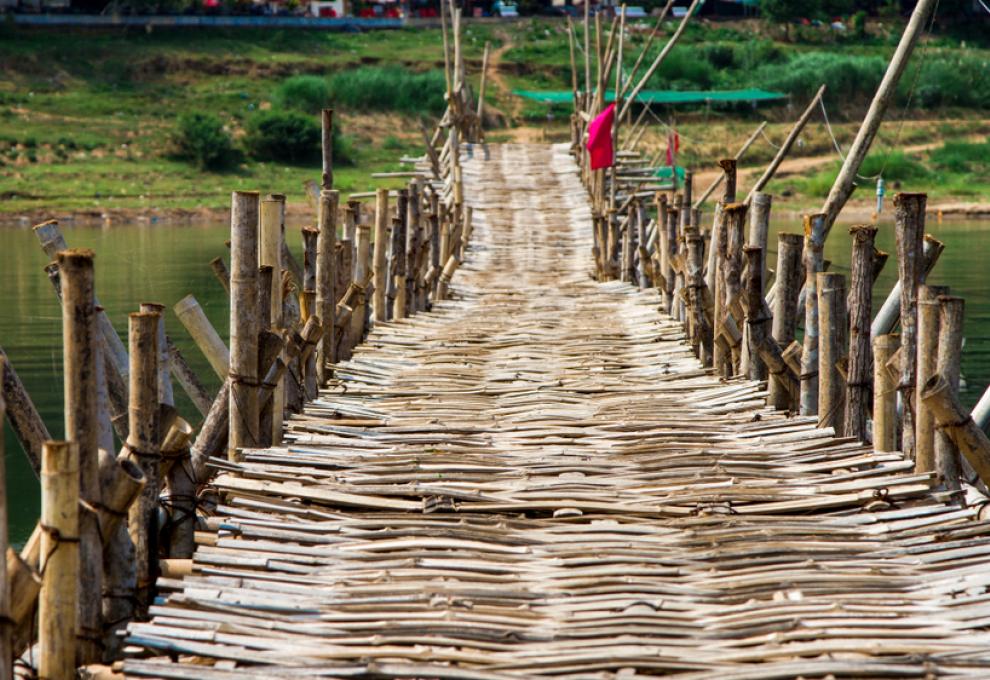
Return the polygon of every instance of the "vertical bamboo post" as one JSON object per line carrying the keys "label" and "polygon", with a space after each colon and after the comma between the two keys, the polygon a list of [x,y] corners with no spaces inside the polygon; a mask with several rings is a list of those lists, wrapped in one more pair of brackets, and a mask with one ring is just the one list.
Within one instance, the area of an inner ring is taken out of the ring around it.
{"label": "vertical bamboo post", "polygon": [[75,677],[77,652],[76,617],[79,583],[79,470],[78,447],[75,442],[61,442],[49,441],[44,444],[42,459],[42,523],[40,571],[43,575],[39,605],[39,677],[52,680]]}
{"label": "vertical bamboo post", "polygon": [[917,373],[917,290],[921,277],[921,257],[924,232],[924,220],[927,195],[917,193],[900,193],[895,196],[895,223],[898,258],[898,271],[901,288],[901,365],[899,389],[902,401],[902,450],[906,458],[914,460],[916,451],[915,388]]}
{"label": "vertical bamboo post", "polygon": [[373,305],[374,319],[376,323],[386,321],[386,299],[388,267],[386,258],[388,242],[388,226],[389,222],[388,199],[388,190],[384,188],[377,188],[376,193],[376,200],[374,234],[373,269]]}
{"label": "vertical bamboo post", "polygon": [[719,202],[716,217],[717,221],[714,226],[710,248],[714,251],[709,259],[709,273],[712,274],[713,282],[708,284],[713,294],[714,301],[713,322],[713,366],[719,375],[726,376],[726,365],[732,362],[728,346],[720,335],[726,313],[724,273],[727,243],[727,224],[728,220],[725,210],[726,203]]}
{"label": "vertical bamboo post", "polygon": [[[751,247],[760,248],[760,282],[765,285],[767,277],[766,252],[768,245],[770,212],[772,203],[772,195],[758,192],[754,195],[750,206],[747,244]],[[768,380],[768,372],[766,366],[752,342],[748,340],[748,336],[743,340],[747,342],[744,354],[748,362],[748,377],[753,380]]]}
{"label": "vertical bamboo post", "polygon": [[677,252],[679,216],[682,205],[682,199],[680,195],[675,195],[672,206],[668,210],[668,217],[666,223],[666,233],[665,245],[667,252],[667,262],[670,276],[666,280],[666,294],[668,311],[674,318],[678,318],[678,305],[676,280],[677,275],[674,263]]}
{"label": "vertical bamboo post", "polygon": [[[743,250],[745,243],[745,220],[748,207],[742,203],[733,203],[723,207],[726,227],[724,232],[725,242],[723,301],[723,313],[720,321],[723,327],[727,326],[737,306],[741,303],[742,285]],[[732,346],[731,360],[726,377],[735,376],[740,364],[740,347]]]}
{"label": "vertical bamboo post", "polygon": [[284,239],[285,217],[285,195],[274,194],[266,197],[260,204],[259,245],[259,266],[271,266],[273,272],[270,284],[270,325],[275,328],[282,328],[282,275],[281,256]]}
{"label": "vertical bamboo post", "polygon": [[[800,234],[780,233],[778,237],[778,251],[775,277],[777,293],[773,299],[772,330],[772,338],[782,347],[786,347],[794,340],[797,326],[798,300],[803,274],[801,263],[803,238]],[[791,392],[786,383],[776,376],[770,378],[768,400],[769,404],[778,409],[787,410],[796,406],[791,399]]]}
{"label": "vertical bamboo post", "polygon": [[692,227],[686,234],[688,277],[688,284],[692,314],[693,326],[692,343],[703,366],[708,367],[712,366],[713,356],[713,336],[711,327],[708,322],[705,310],[704,295],[706,288],[703,275],[704,247],[704,238]]}
{"label": "vertical bamboo post", "polygon": [[157,334],[158,360],[158,399],[160,404],[174,407],[175,403],[171,380],[169,364],[170,355],[166,338],[164,314],[165,310],[165,304],[150,302],[144,302],[140,304],[139,311],[159,314],[159,325]]}
{"label": "vertical bamboo post", "polygon": [[844,275],[834,273],[817,273],[817,289],[819,300],[819,370],[820,382],[818,411],[820,428],[832,427],[838,433],[843,431],[845,385],[838,368],[838,363],[844,354],[846,343],[847,318],[846,311],[846,292]]}
{"label": "vertical bamboo post", "polygon": [[849,229],[853,239],[850,288],[848,301],[849,321],[849,347],[844,418],[844,434],[862,441],[867,441],[867,417],[870,411],[871,367],[870,334],[872,303],[872,290],[876,257],[876,250],[874,244],[877,228],[869,225],[859,225]]}
{"label": "vertical bamboo post", "polygon": [[[12,619],[10,576],[8,570],[6,557],[9,546],[8,523],[9,518],[7,498],[7,481],[4,436],[0,434],[0,680],[13,680],[12,663],[13,656],[12,639],[13,628]],[[0,389],[0,432],[2,434],[6,413],[6,406],[2,391]],[[5,362],[0,359],[0,384],[4,383]]]}
{"label": "vertical bamboo post", "polygon": [[336,245],[337,211],[339,200],[339,192],[332,190],[325,190],[320,193],[319,234],[317,246],[316,275],[316,304],[323,331],[323,337],[317,351],[317,370],[320,386],[326,386],[332,373],[332,366],[336,359],[334,352],[336,334],[335,311],[334,307],[336,303],[334,262]]}
{"label": "vertical bamboo post", "polygon": [[140,312],[129,315],[129,352],[130,362],[129,395],[129,434],[126,447],[145,476],[146,484],[129,510],[128,530],[134,544],[137,586],[137,605],[140,612],[149,605],[149,596],[156,572],[157,544],[157,511],[160,486],[159,469],[161,458],[159,448],[158,422],[157,357],[157,330],[160,317],[159,313]]}
{"label": "vertical bamboo post", "polygon": [[935,448],[935,422],[934,415],[929,405],[921,401],[920,395],[929,379],[937,372],[940,312],[939,297],[949,293],[949,287],[921,285],[918,289],[917,358],[916,415],[915,466],[916,472],[928,472],[936,470]]}
{"label": "vertical bamboo post", "polygon": [[[758,348],[766,341],[768,333],[767,325],[772,319],[766,314],[767,308],[764,297],[763,263],[765,258],[761,247],[754,245],[748,245],[743,247],[743,252],[746,262],[745,270],[744,297],[747,335],[749,339],[750,363],[750,375],[752,379],[753,359],[758,357]],[[765,365],[760,359],[761,365]]]}
{"label": "vertical bamboo post", "polygon": [[[94,283],[94,253],[89,250],[64,250],[56,255],[61,278],[62,303],[65,437],[77,446],[79,473],[79,494],[89,507],[98,508],[102,502],[99,475],[99,424],[96,362],[98,357]],[[102,571],[102,541],[95,512],[88,511],[80,518],[79,547],[80,571],[78,575],[80,583],[76,620],[79,636],[77,650],[79,663],[89,663],[99,659],[102,633],[101,615]]]}
{"label": "vertical bamboo post", "polygon": [[406,307],[408,301],[406,283],[408,272],[407,241],[408,213],[409,197],[407,189],[401,189],[396,204],[396,216],[393,222],[393,229],[390,241],[390,271],[392,275],[391,281],[394,294],[393,305],[393,319],[402,319],[407,316]]}
{"label": "vertical bamboo post", "polygon": [[805,309],[803,350],[801,360],[801,370],[800,411],[801,415],[816,415],[818,410],[819,392],[819,337],[819,316],[817,286],[817,275],[824,267],[822,250],[824,241],[825,229],[824,214],[805,215],[804,224],[804,250],[803,257],[805,272]]}
{"label": "vertical bamboo post", "polygon": [[322,164],[321,190],[331,190],[333,185],[333,109],[323,109],[321,113],[321,130]]}
{"label": "vertical bamboo post", "polygon": [[354,265],[354,282],[361,287],[350,323],[350,333],[348,344],[349,350],[361,342],[364,335],[367,312],[367,287],[371,274],[369,267],[369,256],[371,249],[371,225],[358,225],[356,233],[356,255]]}
{"label": "vertical bamboo post", "polygon": [[270,265],[260,265],[258,273],[258,287],[259,295],[258,299],[259,319],[259,327],[263,330],[269,330],[272,326],[271,289],[274,273],[274,268]]}
{"label": "vertical bamboo post", "polygon": [[875,452],[889,452],[897,450],[897,408],[896,399],[897,381],[888,365],[900,342],[898,335],[888,334],[873,338],[874,368],[873,433],[873,447]]}
{"label": "vertical bamboo post", "polygon": [[301,316],[304,323],[311,316],[320,316],[316,303],[317,258],[319,233],[318,229],[306,227],[301,230],[303,242],[303,274],[301,304]]}
{"label": "vertical bamboo post", "polygon": [[196,299],[190,293],[172,307],[177,317],[186,329],[217,375],[222,381],[227,378],[230,367],[230,355],[227,347],[206,316]]}
{"label": "vertical bamboo post", "polygon": [[348,199],[345,211],[344,240],[350,241],[352,244],[356,244],[356,232],[357,226],[361,221],[361,202],[356,199]]}
{"label": "vertical bamboo post", "polygon": [[415,179],[409,182],[405,250],[407,260],[406,287],[406,310],[407,315],[415,314],[419,309],[419,275],[421,232],[420,206],[421,198],[419,181]]}
{"label": "vertical bamboo post", "polygon": [[[960,375],[960,358],[962,350],[963,332],[964,300],[959,297],[944,295],[939,297],[940,312],[937,365],[937,373],[948,382],[951,393],[957,394],[959,389]],[[935,439],[935,464],[939,479],[948,490],[959,492],[962,468],[959,449],[943,430],[938,430]],[[961,505],[965,503],[964,495],[957,492],[957,498]]]}
{"label": "vertical bamboo post", "polygon": [[259,329],[257,295],[258,279],[258,246],[259,196],[257,192],[239,192],[232,193],[231,235],[230,383],[228,458],[236,461],[238,449],[258,446],[259,411],[257,395],[259,382],[257,373]]}

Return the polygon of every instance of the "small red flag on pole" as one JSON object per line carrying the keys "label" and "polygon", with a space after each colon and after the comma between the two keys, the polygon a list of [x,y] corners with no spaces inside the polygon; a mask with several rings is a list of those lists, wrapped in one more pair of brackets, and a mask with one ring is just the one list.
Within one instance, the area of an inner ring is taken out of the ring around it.
{"label": "small red flag on pole", "polygon": [[615,105],[611,104],[589,124],[587,148],[590,153],[590,165],[592,170],[611,167],[614,162],[614,151],[612,141],[612,128],[615,112]]}

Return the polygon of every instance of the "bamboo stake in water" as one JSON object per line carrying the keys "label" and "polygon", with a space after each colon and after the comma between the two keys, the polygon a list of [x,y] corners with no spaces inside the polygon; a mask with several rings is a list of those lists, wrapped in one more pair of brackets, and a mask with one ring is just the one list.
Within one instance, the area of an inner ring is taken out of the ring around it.
{"label": "bamboo stake in water", "polygon": [[[960,358],[962,350],[963,334],[964,300],[959,297],[944,295],[938,298],[940,310],[937,362],[937,373],[947,381],[952,392],[958,393],[960,377]],[[959,493],[962,471],[959,449],[943,430],[935,433],[935,467],[941,482],[949,490]],[[964,504],[964,495],[959,494],[957,500]]]}
{"label": "bamboo stake in water", "polygon": [[836,273],[817,273],[817,284],[819,316],[819,362],[818,371],[820,380],[818,410],[819,418],[818,425],[823,428],[832,427],[837,433],[843,431],[845,385],[838,369],[838,362],[845,352],[847,320],[846,315],[846,293],[844,276]]}
{"label": "bamboo stake in water", "polygon": [[872,290],[876,260],[874,243],[877,227],[860,224],[849,229],[853,239],[850,290],[848,305],[849,315],[849,348],[844,419],[844,434],[867,442],[867,417],[870,410],[869,397],[872,379],[871,370],[870,331],[872,300]]}
{"label": "bamboo stake in water", "polygon": [[[99,432],[98,400],[96,375],[97,347],[93,252],[89,250],[68,250],[58,253],[57,260],[60,272],[62,297],[65,437],[76,445],[79,459],[79,494],[89,507],[99,507],[101,503],[98,444]],[[88,663],[99,659],[102,632],[101,615],[102,571],[102,543],[96,515],[88,510],[80,519],[79,572],[80,586],[76,624],[79,631],[78,662]]]}
{"label": "bamboo stake in water", "polygon": [[79,469],[78,446],[73,442],[51,442],[45,442],[42,459],[42,532],[40,551],[41,558],[40,569],[43,576],[39,606],[39,677],[53,680],[75,678],[77,652],[76,617],[79,582]]}
{"label": "bamboo stake in water", "polygon": [[893,371],[888,368],[888,364],[900,343],[899,339],[896,335],[888,334],[875,337],[872,341],[874,358],[873,440],[874,452],[889,452],[897,450],[897,416],[896,397],[897,381]]}
{"label": "bamboo stake in water", "polygon": [[258,351],[258,264],[257,260],[258,246],[259,196],[257,192],[234,192],[232,196],[231,231],[230,382],[228,457],[236,461],[238,449],[258,446],[259,411],[257,395],[259,381],[257,373]]}
{"label": "bamboo stake in water", "polygon": [[129,315],[130,396],[129,411],[129,435],[126,445],[130,455],[141,469],[146,481],[144,488],[130,509],[128,523],[130,537],[134,543],[137,586],[137,605],[142,612],[149,604],[149,594],[156,574],[157,544],[157,513],[160,484],[159,469],[161,460],[158,435],[157,344],[157,332],[160,315],[156,313],[140,312]]}
{"label": "bamboo stake in water", "polygon": [[928,472],[936,470],[935,453],[935,436],[934,415],[928,406],[921,401],[921,393],[928,380],[937,373],[940,309],[939,296],[949,294],[948,286],[934,286],[922,285],[918,287],[917,362],[916,441],[915,472]]}
{"label": "bamboo stake in water", "polygon": [[925,194],[900,193],[894,198],[899,281],[901,285],[901,366],[899,388],[903,408],[901,449],[908,460],[914,460],[916,451],[915,442],[916,435],[915,398],[917,371],[917,291],[922,275],[921,261],[925,208],[927,198]]}
{"label": "bamboo stake in water", "polygon": [[317,372],[319,385],[325,387],[332,373],[332,364],[337,360],[334,354],[336,333],[335,310],[336,301],[334,260],[336,244],[337,214],[339,192],[332,190],[321,191],[319,215],[316,268],[316,305],[323,331],[323,338],[318,348],[317,361]]}

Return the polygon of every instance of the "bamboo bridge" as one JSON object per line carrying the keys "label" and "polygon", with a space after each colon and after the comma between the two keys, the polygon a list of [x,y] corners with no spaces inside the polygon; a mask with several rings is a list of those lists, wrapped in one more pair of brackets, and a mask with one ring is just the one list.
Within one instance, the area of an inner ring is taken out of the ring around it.
{"label": "bamboo bridge", "polygon": [[765,382],[719,377],[696,358],[682,323],[661,312],[657,289],[594,279],[591,206],[568,145],[475,145],[462,148],[465,203],[473,209],[472,238],[446,298],[426,313],[377,325],[302,413],[287,420],[283,445],[245,450],[237,462],[213,461],[221,504],[196,537],[197,548],[187,573],[162,575],[149,620],[128,625],[123,672],[134,677],[222,679],[328,677],[382,677],[493,679],[544,676],[607,678],[665,675],[681,678],[902,677],[986,677],[990,669],[990,524],[937,488],[934,472],[915,473],[915,462],[818,427],[818,420],[767,407]]}

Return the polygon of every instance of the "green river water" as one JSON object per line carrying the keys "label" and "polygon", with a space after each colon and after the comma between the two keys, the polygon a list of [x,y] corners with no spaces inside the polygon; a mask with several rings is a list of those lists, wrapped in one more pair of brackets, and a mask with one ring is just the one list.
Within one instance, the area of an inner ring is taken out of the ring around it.
{"label": "green river water", "polygon": [[[97,296],[120,333],[126,331],[126,315],[144,301],[162,302],[168,309],[166,323],[171,336],[207,386],[214,390],[220,383],[170,310],[173,304],[193,292],[222,337],[227,337],[229,304],[208,263],[213,257],[226,254],[227,224],[182,225],[136,224],[99,227],[67,226],[63,228],[70,246],[92,248],[96,253]],[[7,352],[54,438],[62,437],[61,323],[59,306],[42,268],[48,262],[29,228],[0,229],[0,287],[5,301],[0,307],[0,344]],[[985,223],[947,221],[942,225],[930,225],[929,230],[946,243],[946,250],[929,282],[951,285],[954,293],[966,298],[966,341],[962,362],[966,384],[962,398],[971,405],[990,380],[990,291],[990,261],[990,230]],[[6,428],[7,482],[12,542],[23,542],[39,516],[39,486],[13,434]],[[833,262],[832,270],[848,274],[850,240],[843,225],[836,225],[826,247],[826,258]],[[874,294],[884,296],[896,278],[896,262],[891,257]],[[192,422],[197,422],[196,411],[176,385],[179,412]],[[892,225],[883,223],[878,241],[880,247],[894,254]],[[290,246],[299,249],[298,225],[289,225]],[[775,224],[781,230],[800,230],[799,223]]]}

